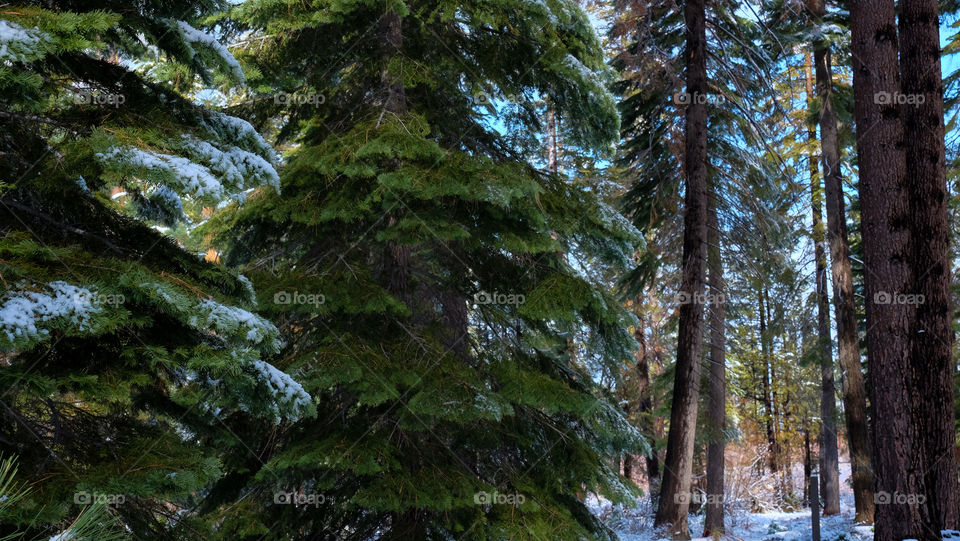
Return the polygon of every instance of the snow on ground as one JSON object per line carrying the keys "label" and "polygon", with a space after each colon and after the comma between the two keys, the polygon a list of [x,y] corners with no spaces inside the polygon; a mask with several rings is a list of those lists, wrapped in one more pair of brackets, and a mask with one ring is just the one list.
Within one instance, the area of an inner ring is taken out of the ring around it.
{"label": "snow on ground", "polygon": [[[812,539],[810,509],[804,509],[798,512],[780,512],[750,513],[735,502],[727,506],[725,539],[741,541],[808,541]],[[590,494],[585,503],[594,514],[601,517],[618,535],[622,541],[657,541],[670,539],[669,532],[664,529],[654,529],[652,525],[656,507],[648,495],[638,499],[635,507],[613,506],[608,500]],[[853,497],[846,480],[849,476],[849,463],[841,463],[841,515],[820,518],[820,540],[825,541],[873,541],[873,527],[869,525],[858,525],[853,522],[854,512]],[[697,537],[703,533],[703,514],[690,514],[689,519],[689,531],[694,540],[706,541],[710,538]]]}
{"label": "snow on ground", "polygon": [[[744,541],[808,541],[812,539],[810,509],[799,512],[748,513],[734,509],[726,517],[727,532],[725,538]],[[669,531],[651,527],[655,509],[648,496],[640,499],[636,508],[611,507],[610,502],[591,495],[586,502],[594,513],[603,517],[623,541],[649,541],[670,540]],[[852,497],[845,496],[841,502],[841,515],[820,518],[821,541],[873,541],[872,526],[858,525],[853,522],[854,511]],[[689,530],[694,540],[709,541],[710,538],[697,537],[703,532],[703,515],[689,515]]]}

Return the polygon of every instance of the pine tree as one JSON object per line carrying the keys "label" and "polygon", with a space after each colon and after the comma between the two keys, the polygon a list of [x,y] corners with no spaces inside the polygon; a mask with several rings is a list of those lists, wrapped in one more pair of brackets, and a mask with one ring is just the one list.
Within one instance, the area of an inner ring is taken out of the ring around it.
{"label": "pine tree", "polygon": [[[319,418],[252,441],[255,452],[225,457],[238,474],[212,487],[206,509],[227,539],[315,539],[321,537],[400,539],[543,539],[610,538],[610,533],[577,499],[584,489],[622,498],[631,493],[605,458],[646,451],[642,440],[590,378],[595,369],[611,373],[633,353],[627,312],[576,266],[577,260],[624,266],[640,241],[636,231],[593,192],[528,164],[541,150],[528,135],[544,133],[537,103],[549,102],[565,131],[565,144],[601,153],[616,135],[617,120],[598,41],[585,14],[572,2],[471,2],[313,3],[260,0],[239,6],[232,18],[252,33],[244,57],[252,64],[249,85],[265,90],[239,111],[278,128],[278,142],[290,145],[278,194],[264,190],[233,211],[217,213],[204,231],[216,231],[227,264],[242,264],[260,291],[260,306],[290,340],[282,355],[318,403]],[[586,350],[573,355],[566,338],[587,329]],[[289,500],[311,502],[310,506],[284,505]]]}
{"label": "pine tree", "polygon": [[[229,447],[231,427],[259,417],[271,422],[314,414],[312,400],[295,381],[263,360],[283,344],[276,327],[250,311],[254,307],[249,281],[221,267],[205,263],[150,227],[158,222],[189,221],[190,210],[241,194],[250,187],[274,183],[273,151],[247,122],[196,105],[180,96],[176,87],[133,70],[146,55],[158,56],[190,81],[239,81],[243,71],[221,43],[193,25],[225,5],[215,2],[176,1],[133,6],[124,2],[101,2],[94,9],[69,1],[5,6],[0,17],[0,244],[0,348],[4,362],[0,371],[0,452],[19,461],[22,482],[32,487],[16,507],[0,513],[0,529],[34,537],[81,530],[102,516],[113,517],[121,533],[152,539],[185,539],[193,535],[181,513],[205,487],[224,473],[216,450]],[[135,204],[122,207],[110,198],[113,187],[130,195]],[[104,515],[79,515],[82,506],[93,503]]]}

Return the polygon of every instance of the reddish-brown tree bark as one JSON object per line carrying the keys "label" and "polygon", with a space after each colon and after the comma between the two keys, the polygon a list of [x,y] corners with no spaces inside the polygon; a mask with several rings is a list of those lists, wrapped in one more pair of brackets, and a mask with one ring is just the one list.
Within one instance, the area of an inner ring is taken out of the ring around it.
{"label": "reddish-brown tree bark", "polygon": [[724,468],[726,413],[725,322],[725,299],[726,289],[724,284],[722,256],[720,244],[719,225],[716,208],[717,196],[713,192],[708,212],[708,258],[710,302],[709,319],[710,323],[709,378],[709,410],[708,415],[711,438],[707,446],[707,499],[703,537],[707,537],[724,534]]}
{"label": "reddish-brown tree bark", "polygon": [[862,230],[865,259],[868,364],[873,421],[873,460],[878,503],[875,514],[875,540],[892,541],[919,537],[923,517],[919,506],[897,499],[896,495],[924,494],[923,447],[916,434],[918,423],[911,406],[912,394],[910,378],[911,322],[915,320],[915,306],[888,302],[896,295],[909,293],[914,285],[909,196],[904,182],[905,166],[901,109],[893,101],[900,91],[895,3],[891,0],[856,0],[850,3],[856,126]]}
{"label": "reddish-brown tree bark", "polygon": [[952,357],[953,332],[952,325],[953,305],[950,291],[951,271],[949,243],[943,110],[943,88],[940,57],[938,7],[936,0],[913,0],[899,3],[900,61],[902,101],[900,108],[903,121],[906,174],[905,181],[908,190],[910,226],[913,240],[913,288],[918,304],[913,328],[911,364],[914,385],[913,402],[919,424],[915,427],[923,444],[927,462],[922,473],[925,485],[924,538],[937,538],[941,529],[955,529],[958,523],[960,487],[957,476],[953,381],[956,365]]}
{"label": "reddish-brown tree bark", "polygon": [[691,477],[699,395],[704,306],[701,301],[704,296],[706,268],[707,200],[707,112],[705,100],[707,89],[706,66],[705,5],[703,0],[686,0],[684,7],[686,30],[686,68],[687,92],[691,96],[685,113],[685,170],[686,184],[681,289],[688,301],[680,305],[677,356],[674,388],[664,472],[655,525],[671,524],[672,535],[679,539],[689,539],[688,522]]}
{"label": "reddish-brown tree bark", "polygon": [[[839,494],[839,454],[837,440],[836,409],[836,389],[835,385],[830,323],[829,300],[827,289],[826,258],[824,247],[825,235],[822,212],[823,197],[817,160],[811,154],[809,166],[811,190],[812,226],[812,239],[814,243],[815,258],[818,334],[817,341],[821,374],[821,393],[820,408],[821,426],[819,436],[819,466],[820,492],[824,500],[822,515],[835,515],[840,513]],[[810,104],[813,97],[813,71],[810,54],[805,52],[806,93]],[[808,140],[812,143],[817,142],[816,129],[812,126],[808,131]],[[814,4],[817,0],[811,0],[810,4]],[[818,48],[818,54],[822,54]]]}

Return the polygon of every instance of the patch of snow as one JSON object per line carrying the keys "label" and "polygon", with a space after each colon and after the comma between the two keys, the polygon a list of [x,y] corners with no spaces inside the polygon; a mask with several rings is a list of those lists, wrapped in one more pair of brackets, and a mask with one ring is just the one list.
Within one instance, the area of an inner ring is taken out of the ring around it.
{"label": "patch of snow", "polygon": [[251,146],[258,154],[267,159],[272,163],[276,163],[276,155],[274,150],[248,121],[219,112],[212,112],[206,124],[209,128],[220,136],[223,140],[241,143],[244,142]]}
{"label": "patch of snow", "polygon": [[[725,539],[736,539],[742,541],[810,541],[812,537],[811,513],[808,508],[795,512],[770,511],[766,512],[748,512],[742,502],[735,501],[726,503]],[[668,528],[653,528],[653,522],[657,501],[648,495],[638,498],[635,506],[613,505],[604,497],[589,493],[583,501],[587,508],[615,531],[621,541],[665,541],[671,538]],[[846,539],[853,541],[873,541],[873,526],[854,523],[855,512],[852,492],[841,488],[841,514],[820,518],[821,539],[827,540]],[[709,541],[710,538],[696,537],[703,532],[703,517],[702,510],[698,513],[691,513],[688,518],[689,532],[695,541]],[[841,463],[841,479],[849,474],[849,463]]]}
{"label": "patch of snow", "polygon": [[226,335],[243,336],[245,340],[257,344],[263,343],[279,350],[280,342],[278,336],[278,331],[272,323],[259,316],[241,308],[224,305],[206,298],[198,304],[193,315],[190,320],[191,325],[210,329],[219,334]]}
{"label": "patch of snow", "polygon": [[164,286],[158,283],[153,282],[149,283],[144,283],[140,286],[146,288],[160,296],[164,301],[171,304],[175,304],[175,300],[172,295],[168,292]]}
{"label": "patch of snow", "polygon": [[182,200],[179,195],[167,186],[164,184],[149,191],[148,194],[155,197],[161,201],[164,206],[178,216],[182,216],[184,213]]}
{"label": "patch of snow", "polygon": [[255,307],[257,304],[256,294],[252,282],[245,276],[239,273],[238,278],[243,285],[246,289],[248,293],[248,298]]}
{"label": "patch of snow", "polygon": [[185,40],[192,44],[199,44],[212,50],[219,56],[221,60],[229,69],[233,77],[241,83],[245,81],[245,76],[239,63],[226,47],[213,36],[195,28],[183,21],[175,21],[177,28]]}
{"label": "patch of snow", "polygon": [[147,151],[134,147],[111,147],[108,151],[96,154],[97,158],[106,164],[119,165],[126,168],[147,170],[156,173],[169,175],[179,182],[180,192],[201,197],[210,197],[220,200],[224,195],[224,187],[213,175],[209,169],[183,157]]}
{"label": "patch of snow", "polygon": [[570,68],[574,71],[578,73],[582,81],[591,83],[598,86],[602,86],[598,76],[595,72],[588,68],[578,59],[570,54],[568,54],[564,60],[564,65]]}
{"label": "patch of snow", "polygon": [[76,539],[69,529],[64,531],[59,534],[50,537],[48,541],[75,541]]}
{"label": "patch of snow", "polygon": [[101,310],[100,304],[90,302],[95,292],[89,289],[72,285],[62,281],[55,281],[42,288],[48,291],[34,291],[23,289],[8,294],[0,308],[0,331],[12,342],[18,338],[36,338],[41,335],[49,334],[49,330],[37,327],[58,318],[67,318],[72,325],[81,330],[88,329],[91,316]]}
{"label": "patch of snow", "polygon": [[218,173],[226,180],[241,190],[251,185],[269,184],[279,191],[279,176],[272,164],[259,155],[244,150],[235,146],[229,146],[226,151],[220,149],[208,142],[200,140],[184,135],[187,150],[196,157],[208,164],[210,168]]}
{"label": "patch of snow", "polygon": [[599,201],[599,209],[601,222],[608,227],[618,230],[626,232],[632,237],[643,238],[642,233],[625,217],[618,211],[603,201]]}
{"label": "patch of snow", "polygon": [[529,4],[537,9],[547,16],[552,24],[556,26],[559,22],[556,16],[553,11],[549,6],[544,0],[527,0]]}
{"label": "patch of snow", "polygon": [[7,20],[0,19],[0,61],[25,62],[38,59],[44,55],[44,51],[40,50],[39,46],[50,41],[50,36],[37,28],[25,28]]}
{"label": "patch of snow", "polygon": [[[270,364],[257,359],[250,364],[256,371],[261,380],[265,382],[271,389],[271,393],[278,403],[284,405],[292,410],[297,418],[312,404],[312,398],[304,389],[301,384],[285,373]],[[279,407],[274,412],[279,416]]]}

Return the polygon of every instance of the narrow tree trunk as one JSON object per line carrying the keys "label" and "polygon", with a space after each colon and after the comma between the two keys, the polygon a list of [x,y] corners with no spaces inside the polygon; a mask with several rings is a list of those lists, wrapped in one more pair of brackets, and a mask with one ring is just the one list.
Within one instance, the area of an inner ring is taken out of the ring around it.
{"label": "narrow tree trunk", "polygon": [[709,289],[711,294],[710,317],[710,333],[709,371],[710,375],[709,418],[711,437],[707,447],[707,501],[703,537],[707,537],[724,534],[724,468],[726,413],[725,326],[725,294],[726,290],[723,279],[723,268],[717,212],[717,196],[714,192],[708,211],[708,247]]}
{"label": "narrow tree trunk", "polygon": [[469,342],[469,316],[467,299],[457,291],[447,290],[440,295],[441,308],[446,332],[444,338],[444,346],[461,360],[470,363]]}
{"label": "narrow tree trunk", "polygon": [[811,450],[810,433],[809,429],[805,427],[803,431],[804,435],[804,477],[803,500],[803,506],[806,507],[810,506],[810,489],[809,482],[812,471],[812,461]]}
{"label": "narrow tree trunk", "polygon": [[[659,485],[662,479],[661,476],[662,451],[652,450],[649,457],[646,460],[646,471],[648,479],[648,490],[652,495],[655,489],[659,489]],[[663,439],[665,432],[665,424],[662,417],[654,417],[650,415],[650,429],[655,439]],[[653,343],[653,363],[662,370],[663,365],[662,352],[662,346],[657,342]],[[658,407],[658,403],[654,401],[654,397],[651,390],[649,386],[646,396],[646,401],[641,403],[641,406],[647,408],[643,411],[652,412]],[[649,369],[654,365],[650,363],[648,357],[648,361],[645,367],[647,371],[648,382],[650,375]]]}
{"label": "narrow tree trunk", "polygon": [[[839,514],[839,456],[837,438],[835,387],[830,325],[829,300],[827,289],[826,260],[824,245],[825,236],[822,214],[823,195],[820,183],[820,177],[815,156],[811,151],[809,165],[810,171],[812,219],[812,237],[815,248],[816,292],[818,303],[818,338],[819,360],[821,375],[821,394],[820,407],[821,425],[819,439],[820,491],[824,500],[824,507],[822,512],[824,516]],[[806,52],[805,57],[806,91],[809,105],[813,96],[812,71],[810,55]],[[813,147],[816,142],[816,129],[811,127],[808,131],[808,139]],[[822,49],[817,49],[817,55],[823,54]]]}
{"label": "narrow tree trunk", "polygon": [[[689,498],[699,395],[704,306],[698,300],[702,299],[705,290],[707,214],[707,113],[705,99],[690,99],[686,109],[685,144],[685,166],[686,182],[683,253],[681,289],[691,301],[680,305],[676,371],[664,474],[655,525],[672,524],[673,537],[680,539],[689,539],[688,522]],[[687,91],[691,96],[705,96],[707,91],[705,55],[705,0],[687,0],[683,6],[686,29]]]}
{"label": "narrow tree trunk", "polygon": [[[855,509],[855,521],[865,523],[873,522],[874,506],[874,491],[866,407],[866,390],[860,362],[859,342],[853,292],[853,281],[842,182],[837,121],[832,99],[832,70],[830,48],[824,43],[817,42],[815,46],[816,85],[821,104],[819,123],[821,137],[828,229],[833,289],[833,299],[835,310],[846,429],[850,453]],[[823,0],[809,0],[808,5],[811,12],[818,20],[826,14]]]}
{"label": "narrow tree trunk", "polygon": [[[643,435],[652,441],[656,437],[655,430],[650,415],[652,408],[652,402],[650,384],[648,350],[646,342],[644,323],[642,317],[639,324],[634,331],[634,338],[642,348],[635,353],[636,367],[637,389],[638,395],[636,405],[636,411],[641,417],[639,427]],[[651,460],[655,460],[655,452],[651,452],[651,457],[647,458],[648,469],[647,474],[649,489],[653,479],[658,475],[656,471],[651,472],[649,465]],[[626,455],[626,465],[630,465],[630,473],[633,474],[634,464],[638,461],[638,457],[634,455]],[[631,477],[625,472],[626,477]],[[641,301],[638,296],[637,302]]]}
{"label": "narrow tree trunk", "polygon": [[765,424],[768,448],[767,453],[767,462],[770,473],[774,474],[778,471],[776,456],[776,437],[773,424],[774,420],[773,401],[771,390],[771,386],[768,345],[767,340],[768,331],[766,321],[765,296],[763,292],[764,286],[760,285],[759,294],[759,313],[760,319],[759,324],[763,375],[762,375]]}
{"label": "narrow tree trunk", "polygon": [[955,453],[956,442],[953,383],[956,366],[952,358],[953,331],[952,326],[953,305],[950,291],[951,269],[945,162],[943,95],[939,41],[938,3],[934,0],[915,0],[900,3],[899,27],[901,35],[900,51],[902,90],[906,103],[900,106],[903,117],[906,175],[910,207],[910,223],[913,239],[913,292],[922,306],[917,311],[915,325],[910,334],[913,338],[911,365],[914,386],[914,410],[920,423],[917,427],[927,460],[923,472],[926,490],[925,523],[926,537],[933,540],[942,529],[957,529],[960,508]]}
{"label": "narrow tree trunk", "polygon": [[547,165],[548,171],[555,174],[559,172],[558,157],[559,152],[558,143],[556,115],[554,108],[548,104],[546,116],[547,148],[548,154]]}
{"label": "narrow tree trunk", "polygon": [[905,166],[901,109],[891,102],[900,92],[897,37],[894,0],[857,0],[850,3],[855,108],[862,231],[865,259],[868,364],[873,422],[873,455],[877,502],[890,498],[890,502],[877,505],[875,516],[875,541],[893,541],[923,537],[923,518],[919,507],[894,498],[895,494],[910,495],[925,494],[923,447],[916,430],[919,425],[911,410],[912,386],[910,382],[911,322],[915,320],[915,306],[888,302],[896,295],[910,293],[914,285],[911,261],[914,257],[910,228],[912,221],[907,188],[904,182]]}

